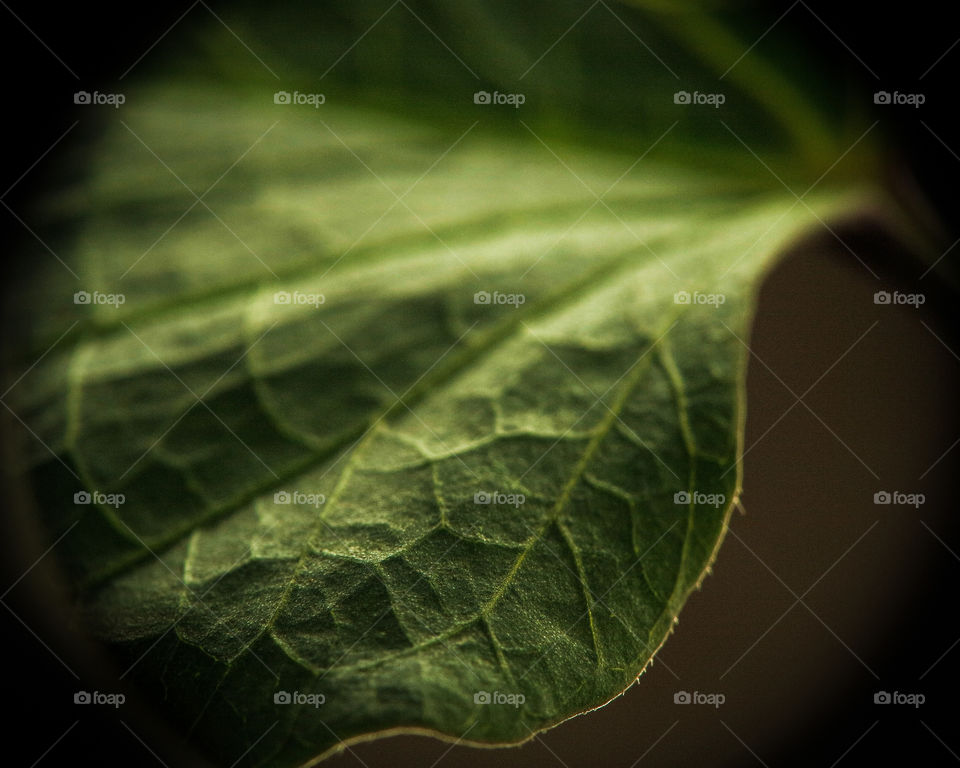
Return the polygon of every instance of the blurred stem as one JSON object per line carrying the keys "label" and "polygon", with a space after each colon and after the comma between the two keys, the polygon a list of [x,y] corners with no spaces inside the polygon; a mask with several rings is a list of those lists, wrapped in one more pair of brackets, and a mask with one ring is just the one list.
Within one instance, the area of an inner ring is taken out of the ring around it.
{"label": "blurred stem", "polygon": [[693,53],[721,75],[725,82],[733,82],[765,109],[782,127],[804,160],[815,168],[828,162],[837,149],[833,134],[823,116],[796,86],[754,51],[746,52],[749,48],[725,26],[695,4],[689,4],[679,10],[676,5],[655,0],[623,0],[629,4],[652,11],[656,18],[671,34],[685,42]]}

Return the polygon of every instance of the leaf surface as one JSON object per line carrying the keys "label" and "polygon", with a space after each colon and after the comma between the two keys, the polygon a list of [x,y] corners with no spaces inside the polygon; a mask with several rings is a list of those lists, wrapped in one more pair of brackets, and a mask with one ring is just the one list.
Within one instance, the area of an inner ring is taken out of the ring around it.
{"label": "leaf surface", "polygon": [[[123,304],[72,304],[76,283],[55,264],[37,285],[53,310],[36,321],[35,347],[60,339],[22,387],[18,412],[39,438],[26,457],[53,533],[77,524],[59,547],[89,621],[208,753],[229,764],[244,752],[247,765],[292,766],[334,750],[344,741],[391,729],[420,729],[472,742],[511,743],[608,701],[632,684],[667,636],[683,604],[713,561],[739,488],[746,340],[760,279],[778,254],[816,219],[852,209],[860,200],[849,190],[813,189],[800,205],[735,141],[714,165],[691,165],[670,142],[670,122],[641,136],[645,151],[573,140],[518,117],[486,120],[463,91],[463,114],[436,120],[329,99],[321,108],[274,104],[267,89],[190,81],[142,86],[106,133],[82,180],[50,201],[51,218],[73,229],[64,257],[86,291],[123,294]],[[124,495],[118,503],[75,504],[74,492]]]}

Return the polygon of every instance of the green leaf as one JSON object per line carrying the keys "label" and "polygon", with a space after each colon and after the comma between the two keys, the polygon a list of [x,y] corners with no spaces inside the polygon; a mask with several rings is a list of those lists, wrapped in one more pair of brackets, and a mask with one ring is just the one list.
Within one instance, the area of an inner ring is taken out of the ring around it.
{"label": "green leaf", "polygon": [[[104,136],[82,179],[48,204],[51,220],[70,234],[58,250],[80,281],[52,262],[27,297],[46,297],[30,343],[38,353],[55,345],[18,388],[17,413],[37,436],[25,456],[52,534],[70,531],[58,548],[89,622],[204,751],[229,766],[243,752],[246,765],[293,766],[373,733],[411,728],[470,742],[512,743],[619,696],[648,665],[715,556],[739,489],[746,341],[761,276],[810,223],[855,209],[865,197],[854,185],[814,185],[799,203],[727,129],[715,126],[709,162],[691,164],[670,134],[682,116],[620,142],[593,140],[589,120],[562,131],[546,112],[490,117],[464,87],[441,120],[332,93],[321,107],[273,104],[271,87],[256,82],[221,88],[185,75],[174,83],[139,86]],[[73,304],[77,288],[123,300]],[[669,104],[670,93],[645,89],[644,98]],[[92,504],[74,503],[78,491],[97,493]],[[307,695],[286,705],[282,693]]]}

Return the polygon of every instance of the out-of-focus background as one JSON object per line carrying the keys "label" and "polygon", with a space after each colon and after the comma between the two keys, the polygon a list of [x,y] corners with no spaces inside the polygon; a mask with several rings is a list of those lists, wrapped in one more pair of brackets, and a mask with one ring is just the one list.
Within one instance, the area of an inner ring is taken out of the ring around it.
{"label": "out-of-focus background", "polygon": [[[960,762],[960,741],[954,729],[953,681],[960,678],[960,629],[954,615],[960,571],[960,528],[953,513],[960,442],[956,404],[960,370],[960,344],[948,324],[956,300],[930,271],[868,218],[813,232],[771,274],[762,290],[749,367],[743,514],[736,514],[712,575],[689,601],[674,634],[639,683],[602,710],[572,720],[516,750],[476,750],[423,737],[396,737],[354,747],[327,765],[404,766],[758,765],[781,766],[884,764],[905,753],[924,766]],[[34,236],[24,215],[99,126],[77,118],[70,97],[79,82],[110,83],[155,43],[147,63],[156,74],[177,57],[177,34],[167,29],[230,5],[183,2],[155,7],[49,7],[5,0],[2,7],[7,141],[0,180],[7,283],[15,281],[17,244]],[[866,100],[878,89],[923,92],[927,100],[920,109],[874,109],[899,156],[891,157],[890,183],[905,193],[921,187],[948,232],[944,249],[956,238],[960,137],[953,113],[960,34],[946,10],[926,2],[886,11],[861,2],[842,6],[810,1],[748,4],[761,50],[770,27],[799,39],[809,58],[826,61],[844,98]],[[82,686],[57,657],[78,670],[88,650],[60,621],[62,614],[44,590],[50,563],[46,560],[22,576],[47,545],[5,538],[2,565],[7,765],[42,766],[92,759],[102,766],[195,764],[137,703],[121,712],[73,706],[73,692]],[[874,291],[895,289],[927,296],[922,309],[874,304]],[[875,704],[877,692],[922,693],[926,701],[918,707]],[[875,493],[923,493],[922,507],[874,504]],[[724,694],[720,707],[674,704],[681,691]],[[13,486],[3,496],[4,515],[11,521],[30,507]],[[956,252],[945,250],[943,266],[955,261]]]}

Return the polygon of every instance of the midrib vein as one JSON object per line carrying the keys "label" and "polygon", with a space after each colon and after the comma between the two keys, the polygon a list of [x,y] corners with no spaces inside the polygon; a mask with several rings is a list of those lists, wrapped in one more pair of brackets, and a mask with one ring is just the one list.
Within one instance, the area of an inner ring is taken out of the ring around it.
{"label": "midrib vein", "polygon": [[[568,221],[571,215],[583,212],[584,199],[578,199],[540,208],[531,206],[521,211],[510,209],[488,211],[469,219],[432,227],[432,233],[418,230],[398,234],[391,238],[359,246],[352,250],[349,265],[364,265],[375,259],[384,259],[385,253],[426,244],[439,244],[433,232],[449,244],[466,243],[479,236],[488,237],[491,231],[498,231],[505,220],[541,226]],[[192,307],[216,300],[227,300],[263,289],[268,282],[261,278],[253,278],[214,290],[197,292],[174,301],[160,302],[114,320],[99,322],[93,317],[62,343],[67,348],[93,338],[101,338],[122,330],[121,320],[129,324],[189,311]],[[612,193],[608,202],[635,206],[642,211],[643,216],[630,216],[629,211],[623,215],[633,221],[659,221],[662,217],[656,215],[661,206],[667,212],[673,210],[674,196],[657,196],[658,207],[651,210],[650,199],[635,194],[620,200]],[[332,252],[328,259],[319,264],[308,258],[280,275],[280,282],[272,284],[278,288],[287,283],[325,274],[335,265],[337,258]],[[704,214],[732,208],[727,200],[719,203],[707,199],[699,201],[705,206]],[[386,261],[395,262],[410,255],[403,253],[387,257]],[[687,190],[683,196],[685,207],[690,205],[690,194]]]}

